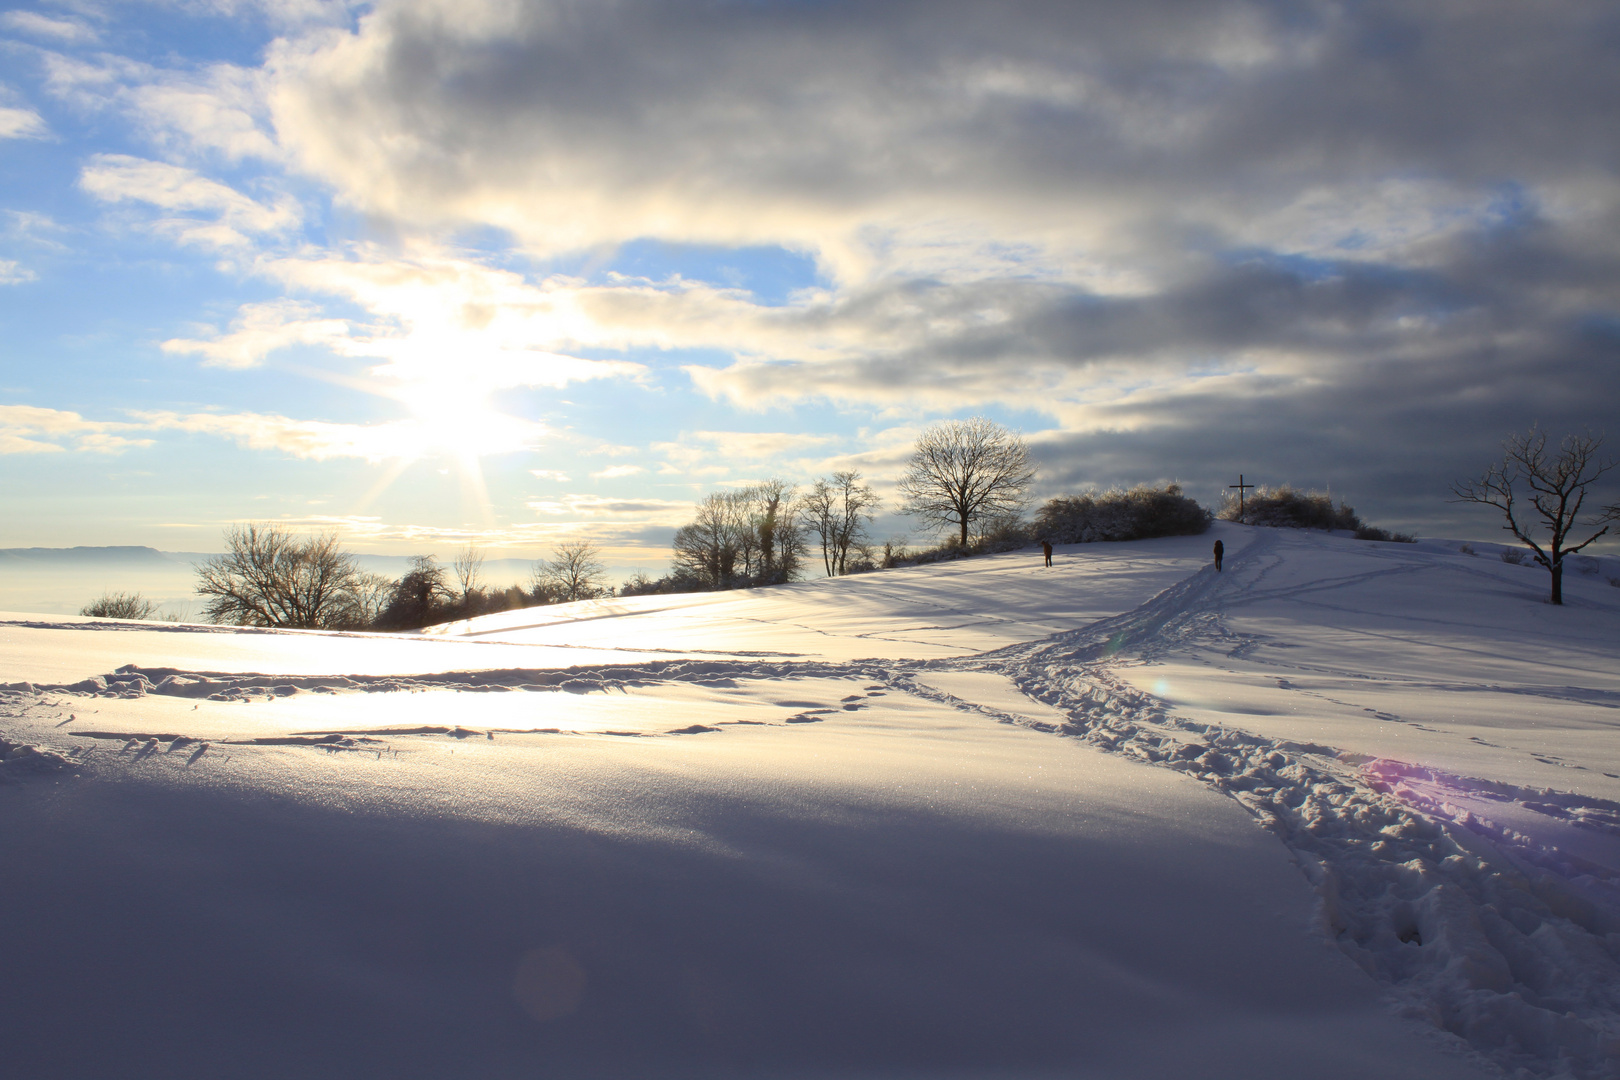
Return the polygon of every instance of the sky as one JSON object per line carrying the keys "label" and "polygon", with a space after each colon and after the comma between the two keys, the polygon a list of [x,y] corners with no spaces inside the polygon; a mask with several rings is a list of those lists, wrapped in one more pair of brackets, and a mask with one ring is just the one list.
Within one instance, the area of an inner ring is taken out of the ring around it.
{"label": "sky", "polygon": [[897,509],[893,485],[920,430],[937,421],[982,414],[1022,432],[1040,469],[1033,498],[1170,480],[1210,505],[1236,480],[1330,490],[1376,524],[1434,535],[1498,537],[1486,511],[1447,502],[1452,481],[1483,470],[1511,431],[1607,432],[1620,450],[1620,9],[1610,2],[1302,3],[637,0],[61,0],[0,11],[0,547],[144,544],[167,550],[216,551],[223,527],[248,519],[339,531],[356,550],[403,555],[476,543],[501,556],[542,555],[560,541],[592,539],[618,569],[662,570],[672,532],[706,493],[775,476],[799,483],[854,468],[888,497],[874,534],[930,537]]}

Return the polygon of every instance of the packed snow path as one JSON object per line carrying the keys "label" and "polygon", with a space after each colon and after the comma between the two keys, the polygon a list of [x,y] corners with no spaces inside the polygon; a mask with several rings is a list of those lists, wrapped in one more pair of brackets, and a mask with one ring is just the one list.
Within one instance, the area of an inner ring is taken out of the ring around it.
{"label": "packed snow path", "polygon": [[[172,771],[292,745],[292,752],[396,757],[410,739],[505,740],[539,732],[687,736],[817,724],[913,701],[1049,733],[1193,778],[1235,800],[1284,843],[1317,892],[1320,930],[1392,993],[1407,1014],[1454,1034],[1511,1075],[1605,1077],[1617,1072],[1620,790],[1611,716],[1620,704],[1620,596],[1597,559],[1562,611],[1538,603],[1545,574],[1445,545],[1386,545],[1221,526],[1229,553],[1226,573],[1200,567],[1208,539],[1068,549],[1044,576],[1023,555],[741,595],[641,600],[562,611],[515,613],[456,627],[460,641],[335,637],[319,657],[295,648],[312,635],[214,635],[229,663],[206,669],[156,662],[188,653],[160,631],[108,624],[15,621],[7,672],[60,670],[102,650],[139,660],[118,673],[8,691],[12,721],[53,716],[97,752],[17,745],[0,772],[132,770],[161,761]],[[483,691],[473,722],[444,723],[444,691]],[[221,705],[245,701],[282,724],[246,733]],[[539,653],[601,660],[558,668],[498,664]],[[91,728],[69,707],[90,697],[118,718]],[[53,626],[77,636],[81,651],[70,659],[48,643]],[[278,650],[293,662],[266,676],[250,662]],[[535,692],[551,696],[542,727],[526,703]],[[1388,1073],[1388,1064],[1360,1063],[1341,1075]],[[1232,1075],[1268,1075],[1252,1061]]]}

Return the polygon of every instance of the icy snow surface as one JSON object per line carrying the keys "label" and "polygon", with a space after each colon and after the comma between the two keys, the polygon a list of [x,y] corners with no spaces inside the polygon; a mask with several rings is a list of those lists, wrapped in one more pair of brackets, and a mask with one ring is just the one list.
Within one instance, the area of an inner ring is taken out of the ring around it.
{"label": "icy snow surface", "polygon": [[[1218,524],[1213,536],[1062,548],[1052,570],[1028,552],[744,593],[623,599],[512,613],[407,636],[259,632],[0,614],[0,1010],[7,1067],[29,1076],[726,1077],[1620,1077],[1620,587],[1620,567],[1595,559],[1567,577],[1564,608],[1544,604],[1546,572],[1503,562],[1488,544],[1395,545]],[[1226,572],[1205,565],[1215,535],[1227,543]]]}

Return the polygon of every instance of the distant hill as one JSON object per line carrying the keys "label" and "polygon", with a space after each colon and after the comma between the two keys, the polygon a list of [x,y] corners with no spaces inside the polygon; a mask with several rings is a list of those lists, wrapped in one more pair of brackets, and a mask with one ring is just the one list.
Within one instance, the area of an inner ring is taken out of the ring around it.
{"label": "distant hill", "polygon": [[168,565],[180,560],[175,553],[166,553],[144,546],[76,546],[68,548],[46,548],[40,547],[0,549],[0,562],[20,562],[53,564],[157,564]]}

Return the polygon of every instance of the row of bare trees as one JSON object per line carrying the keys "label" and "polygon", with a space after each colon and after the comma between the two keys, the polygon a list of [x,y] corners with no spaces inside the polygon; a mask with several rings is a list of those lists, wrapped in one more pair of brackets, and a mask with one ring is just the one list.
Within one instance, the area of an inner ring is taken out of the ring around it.
{"label": "row of bare trees", "polygon": [[585,540],[557,544],[550,558],[536,562],[527,587],[485,588],[482,582],[483,552],[470,545],[458,553],[447,568],[430,555],[415,557],[409,570],[396,581],[362,569],[356,556],[341,547],[335,534],[300,536],[276,524],[250,524],[230,527],[225,533],[226,552],[199,565],[196,591],[205,599],[204,616],[219,624],[289,628],[406,630],[521,607],[594,598],[611,593],[599,548]]}
{"label": "row of bare trees", "polygon": [[673,541],[673,581],[697,588],[724,589],[785,582],[796,578],[806,549],[795,487],[780,480],[772,480],[741,489],[712,493],[699,503],[694,521],[678,529]]}
{"label": "row of bare trees", "polygon": [[[471,545],[457,554],[448,568],[423,555],[397,581],[365,571],[332,533],[304,537],[275,524],[244,524],[226,530],[226,551],[199,566],[197,592],[205,599],[204,616],[216,623],[291,628],[408,629],[530,604],[577,601],[609,593],[599,549],[585,541],[561,544],[535,567],[527,588],[485,589],[482,583],[483,554]],[[817,480],[804,492],[778,478],[737,490],[712,493],[699,504],[695,520],[679,529],[673,541],[673,573],[662,581],[633,580],[627,592],[732,588],[788,582],[800,574],[814,542],[824,573],[835,577],[874,566],[867,531],[881,500],[858,472],[846,469]],[[1034,472],[1020,437],[981,417],[935,425],[921,436],[900,486],[906,500],[900,511],[957,531],[965,548],[970,525],[1017,509]]]}
{"label": "row of bare trees", "polygon": [[[699,502],[694,520],[678,529],[673,540],[672,574],[656,581],[640,574],[625,586],[627,594],[724,589],[775,584],[796,579],[815,547],[826,576],[840,576],[877,566],[868,529],[882,500],[856,470],[842,470],[816,480],[804,491],[778,478],[736,490],[713,492]],[[967,550],[971,529],[1018,517],[1035,472],[1022,437],[986,419],[977,417],[933,425],[920,436],[899,486],[905,498],[899,512],[917,517],[927,525],[954,530],[959,549]],[[895,558],[895,544],[886,546],[885,563]]]}
{"label": "row of bare trees", "polygon": [[628,592],[715,590],[778,584],[798,578],[814,545],[827,576],[840,576],[860,567],[868,548],[868,531],[880,498],[856,471],[840,471],[815,481],[805,493],[780,478],[738,489],[711,493],[698,504],[694,520],[678,529],[673,541],[672,574],[656,581],[641,577],[630,582]]}

